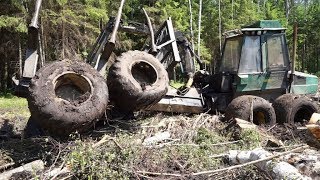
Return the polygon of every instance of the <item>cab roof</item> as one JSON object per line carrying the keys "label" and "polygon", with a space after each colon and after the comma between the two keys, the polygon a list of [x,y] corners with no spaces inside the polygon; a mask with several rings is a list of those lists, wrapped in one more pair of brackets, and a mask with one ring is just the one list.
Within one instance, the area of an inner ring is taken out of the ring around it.
{"label": "cab roof", "polygon": [[255,23],[241,27],[244,29],[247,28],[259,28],[263,29],[268,28],[283,28],[278,20],[258,20],[260,21],[256,21]]}
{"label": "cab roof", "polygon": [[283,31],[287,28],[282,27],[280,22],[277,20],[261,20],[257,21],[252,24],[240,27],[243,29],[238,29],[225,32],[224,35],[227,38],[237,36],[244,34],[252,34],[250,35],[259,34],[263,34],[267,32],[275,33],[280,32],[285,32]]}

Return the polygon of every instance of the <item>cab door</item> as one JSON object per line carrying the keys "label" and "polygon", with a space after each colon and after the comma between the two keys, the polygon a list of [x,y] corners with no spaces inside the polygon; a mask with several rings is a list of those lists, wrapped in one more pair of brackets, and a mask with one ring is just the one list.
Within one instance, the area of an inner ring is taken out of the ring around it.
{"label": "cab door", "polygon": [[266,79],[264,85],[261,89],[272,89],[277,90],[275,89],[281,90],[285,92],[285,91],[288,86],[288,81],[287,74],[290,68],[289,65],[289,58],[285,35],[284,33],[280,33],[278,34],[267,34],[262,36],[262,51],[263,59],[266,75]]}
{"label": "cab door", "polygon": [[286,91],[287,84],[288,82],[287,73],[289,69],[289,64],[287,48],[285,39],[285,35],[281,33],[276,34],[266,34],[259,36],[246,36],[242,48],[237,81],[236,95],[248,94],[252,94],[261,96],[267,99],[273,99],[282,94]]}

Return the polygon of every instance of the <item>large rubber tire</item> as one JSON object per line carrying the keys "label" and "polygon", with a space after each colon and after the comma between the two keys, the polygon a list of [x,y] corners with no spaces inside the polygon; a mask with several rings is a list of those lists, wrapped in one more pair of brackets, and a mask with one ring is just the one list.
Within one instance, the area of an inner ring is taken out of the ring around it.
{"label": "large rubber tire", "polygon": [[124,111],[133,111],[142,109],[154,104],[161,100],[165,95],[167,93],[168,89],[169,80],[168,75],[162,64],[156,58],[149,54],[145,52],[139,51],[129,51],[124,53],[119,57],[116,60],[109,70],[108,77],[108,84],[110,96],[110,101],[115,104],[116,107]]}
{"label": "large rubber tire", "polygon": [[58,61],[50,64],[40,69],[32,80],[29,88],[30,94],[28,98],[27,97],[30,112],[35,122],[47,131],[53,136],[65,136],[75,131],[82,132],[88,130],[93,125],[94,121],[101,117],[104,114],[107,107],[108,99],[108,89],[104,78],[94,69],[89,65],[82,62]]}
{"label": "large rubber tire", "polygon": [[260,97],[249,95],[243,95],[232,100],[231,102],[227,107],[225,113],[225,120],[229,120],[233,118],[239,118],[245,120],[250,121],[251,113],[251,109],[253,112],[253,123],[259,125],[264,124],[268,125],[272,125],[276,123],[276,117],[275,112],[271,104],[271,103]]}
{"label": "large rubber tire", "polygon": [[44,131],[42,129],[37,123],[38,122],[35,122],[33,117],[31,115],[24,129],[23,134],[23,138],[29,138],[33,137],[42,136],[46,135]]}
{"label": "large rubber tire", "polygon": [[304,96],[294,95],[296,94],[285,94],[277,98],[273,104],[276,114],[278,123],[288,123],[292,124],[296,122],[303,122],[303,120],[309,120],[314,112],[318,112],[318,108],[317,105],[313,103],[310,99]]}

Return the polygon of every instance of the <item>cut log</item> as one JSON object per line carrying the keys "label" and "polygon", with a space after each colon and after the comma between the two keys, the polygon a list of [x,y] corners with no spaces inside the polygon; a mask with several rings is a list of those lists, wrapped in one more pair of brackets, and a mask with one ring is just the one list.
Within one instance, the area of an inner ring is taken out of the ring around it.
{"label": "cut log", "polygon": [[306,125],[306,126],[310,132],[311,132],[313,136],[319,140],[320,140],[320,125],[310,124]]}
{"label": "cut log", "polygon": [[244,130],[248,130],[252,129],[256,130],[257,128],[258,127],[254,124],[245,120],[244,120],[237,118],[233,118],[231,121],[224,130],[227,132],[230,132],[234,140],[238,140],[241,139],[241,134]]}
{"label": "cut log", "polygon": [[320,114],[318,113],[313,113],[313,115],[311,117],[309,122],[306,126],[313,135],[315,137],[319,140],[320,140]]}
{"label": "cut log", "polygon": [[11,178],[14,174],[21,173],[25,173],[32,174],[36,172],[40,171],[44,169],[44,162],[41,160],[36,160],[29,163],[19,167],[5,172],[0,174],[0,180],[6,180]]}
{"label": "cut log", "polygon": [[248,121],[242,119],[236,118],[235,117],[235,122],[237,126],[238,126],[242,129],[253,129],[257,128],[257,125],[254,124]]}
{"label": "cut log", "polygon": [[309,180],[309,179],[311,180],[312,178],[305,176],[299,173],[298,169],[297,169],[293,166],[286,162],[280,161],[282,162],[274,163],[274,164],[271,162],[268,163],[271,168],[272,168],[272,172],[271,176],[275,179],[279,179],[294,180],[300,179]]}
{"label": "cut log", "polygon": [[261,142],[260,140],[262,146],[271,147],[279,147],[283,146],[283,143],[279,140],[276,138],[263,127],[259,126],[256,125],[251,122],[242,119],[236,118],[234,118],[231,122],[225,129],[226,132],[231,133],[231,137],[236,140],[238,140],[242,138],[242,134],[246,132],[247,131],[254,131],[258,133],[261,138]]}
{"label": "cut log", "polygon": [[[231,164],[245,164],[247,163],[256,161],[255,165],[260,169],[266,172],[274,179],[310,179],[312,178],[300,174],[298,169],[286,162],[282,161],[278,162],[274,160],[271,160],[273,156],[275,158],[281,155],[281,154],[276,155],[272,155],[272,153],[260,148],[249,151],[241,151],[233,150],[229,152],[227,156]],[[284,152],[283,155],[290,152]],[[300,148],[296,148],[300,150],[301,150],[301,146]],[[259,161],[259,160],[263,160],[264,161]]]}
{"label": "cut log", "polygon": [[287,162],[292,165],[299,170],[299,172],[305,175],[312,177],[312,179],[320,179],[320,155],[318,151],[314,150],[307,149],[301,153],[292,153],[284,156],[280,158],[283,161]]}
{"label": "cut log", "polygon": [[308,123],[309,124],[320,124],[320,114],[318,113],[313,113]]}

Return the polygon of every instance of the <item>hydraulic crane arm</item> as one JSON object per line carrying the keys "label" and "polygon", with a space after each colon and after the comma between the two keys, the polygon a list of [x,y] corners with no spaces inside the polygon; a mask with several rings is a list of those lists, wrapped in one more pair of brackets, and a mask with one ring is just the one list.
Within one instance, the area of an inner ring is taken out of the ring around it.
{"label": "hydraulic crane arm", "polygon": [[14,91],[17,96],[25,97],[27,94],[30,81],[35,75],[37,69],[37,65],[39,57],[39,25],[38,27],[40,10],[41,8],[42,0],[37,0],[35,5],[35,9],[30,25],[29,23],[28,32],[27,47],[26,54],[26,58],[23,63],[24,64],[23,69],[22,77],[18,80],[14,76],[12,79],[14,83],[15,87]]}
{"label": "hydraulic crane arm", "polygon": [[31,78],[35,75],[36,71],[37,64],[39,55],[38,56],[39,34],[39,29],[38,24],[39,18],[39,14],[41,6],[42,0],[37,0],[35,8],[35,12],[34,12],[32,20],[28,28],[28,37],[26,54],[26,58],[24,64],[23,74],[23,78]]}

